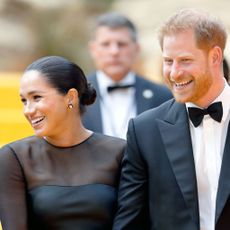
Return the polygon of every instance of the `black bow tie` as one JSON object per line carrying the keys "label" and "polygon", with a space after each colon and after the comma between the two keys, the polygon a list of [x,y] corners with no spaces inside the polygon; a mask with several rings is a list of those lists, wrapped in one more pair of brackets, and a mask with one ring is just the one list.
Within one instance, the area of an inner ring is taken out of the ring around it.
{"label": "black bow tie", "polygon": [[108,86],[107,88],[108,92],[110,92],[114,91],[118,89],[125,89],[130,88],[135,86],[132,84],[124,85],[120,85],[116,84],[118,85]]}
{"label": "black bow tie", "polygon": [[189,116],[191,120],[195,127],[198,127],[202,121],[204,116],[204,115],[208,114],[215,120],[219,122],[221,122],[221,121],[223,114],[222,102],[216,102],[212,104],[206,109],[201,109],[193,107],[189,107],[188,110]]}

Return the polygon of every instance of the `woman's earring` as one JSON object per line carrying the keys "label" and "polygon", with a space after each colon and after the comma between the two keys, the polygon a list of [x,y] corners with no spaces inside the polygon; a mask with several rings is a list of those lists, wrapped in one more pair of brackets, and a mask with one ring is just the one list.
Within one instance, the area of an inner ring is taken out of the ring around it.
{"label": "woman's earring", "polygon": [[72,109],[73,108],[73,104],[69,103],[68,106],[69,109]]}

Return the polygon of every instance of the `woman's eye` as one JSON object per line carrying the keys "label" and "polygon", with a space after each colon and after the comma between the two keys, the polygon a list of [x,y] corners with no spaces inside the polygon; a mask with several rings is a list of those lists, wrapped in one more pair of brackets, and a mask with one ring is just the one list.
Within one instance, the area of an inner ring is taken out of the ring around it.
{"label": "woman's eye", "polygon": [[22,98],[21,97],[21,101],[25,106],[26,103],[26,99]]}
{"label": "woman's eye", "polygon": [[35,95],[34,94],[33,99],[36,101],[40,100],[41,96],[37,95]]}

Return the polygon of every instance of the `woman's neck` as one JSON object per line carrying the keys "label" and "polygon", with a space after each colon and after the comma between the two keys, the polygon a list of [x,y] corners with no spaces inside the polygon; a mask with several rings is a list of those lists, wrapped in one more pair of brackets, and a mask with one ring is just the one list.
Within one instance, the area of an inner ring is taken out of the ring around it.
{"label": "woman's neck", "polygon": [[92,131],[88,130],[80,123],[78,126],[72,125],[64,130],[61,135],[51,136],[45,136],[44,138],[45,140],[53,145],[61,147],[67,147],[76,145],[82,142],[88,138],[92,133]]}

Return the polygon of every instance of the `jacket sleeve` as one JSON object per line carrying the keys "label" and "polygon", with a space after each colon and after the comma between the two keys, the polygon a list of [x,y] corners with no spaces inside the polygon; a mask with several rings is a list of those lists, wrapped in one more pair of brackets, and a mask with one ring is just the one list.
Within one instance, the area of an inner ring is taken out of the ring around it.
{"label": "jacket sleeve", "polygon": [[147,176],[147,170],[146,165],[141,155],[141,152],[138,146],[135,134],[135,129],[133,119],[130,119],[129,126],[127,136],[127,146],[122,163],[122,169],[119,188],[118,197],[118,207],[116,215],[114,221],[113,230],[134,230],[139,229],[143,230],[145,229],[149,229],[148,199]]}
{"label": "jacket sleeve", "polygon": [[22,168],[18,160],[16,155],[12,149],[8,145],[0,148],[0,218],[2,226],[4,230],[13,230],[18,229],[23,230],[27,230],[27,219],[26,196],[26,185],[24,176]]}

